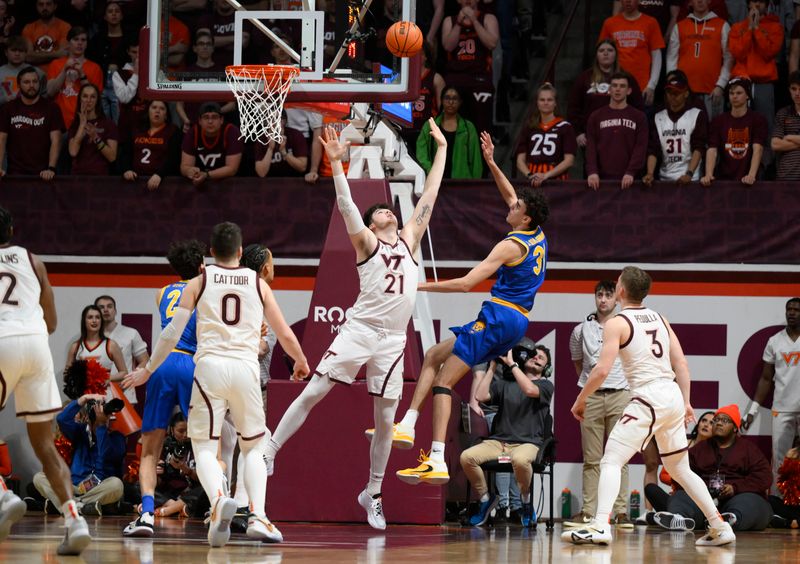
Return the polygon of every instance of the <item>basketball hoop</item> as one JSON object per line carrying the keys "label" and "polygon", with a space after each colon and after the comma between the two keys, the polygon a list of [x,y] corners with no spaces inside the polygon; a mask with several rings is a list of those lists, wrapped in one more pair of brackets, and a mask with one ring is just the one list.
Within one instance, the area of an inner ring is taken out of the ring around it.
{"label": "basketball hoop", "polygon": [[265,145],[272,141],[279,144],[282,140],[280,122],[284,103],[293,81],[300,71],[297,67],[280,65],[240,65],[226,67],[226,76],[228,85],[236,97],[240,115],[241,138],[250,141],[258,141]]}

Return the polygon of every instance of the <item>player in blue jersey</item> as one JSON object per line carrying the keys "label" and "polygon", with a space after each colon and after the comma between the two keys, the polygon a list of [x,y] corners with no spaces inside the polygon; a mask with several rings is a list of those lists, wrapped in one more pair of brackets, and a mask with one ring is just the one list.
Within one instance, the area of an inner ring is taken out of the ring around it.
{"label": "player in blue jersey", "polygon": [[[161,366],[147,379],[146,396],[142,424],[142,451],[139,470],[139,481],[142,500],[142,505],[139,517],[127,525],[123,531],[123,536],[138,537],[152,537],[154,533],[154,493],[157,480],[156,467],[161,453],[167,426],[177,404],[187,418],[195,367],[193,359],[197,346],[195,313],[193,313],[176,346]],[[169,324],[180,302],[183,291],[188,281],[196,276],[202,271],[205,249],[200,241],[190,240],[172,244],[167,255],[167,260],[182,280],[163,287],[157,297],[162,330]],[[133,383],[126,378],[123,382],[124,387],[130,387]]]}
{"label": "player in blue jersey", "polygon": [[535,296],[545,277],[547,257],[547,240],[540,226],[548,219],[549,208],[543,192],[526,187],[516,190],[493,160],[494,149],[490,136],[484,132],[480,135],[483,154],[503,199],[508,206],[506,221],[512,229],[507,236],[495,246],[486,258],[463,277],[448,281],[420,284],[419,290],[434,292],[467,292],[496,272],[497,279],[491,291],[491,299],[483,303],[477,319],[463,326],[450,328],[455,336],[436,345],[427,351],[410,409],[402,421],[395,426],[394,445],[409,448],[413,445],[414,427],[419,411],[432,386],[433,392],[433,435],[430,455],[421,454],[419,467],[397,471],[397,476],[406,483],[445,484],[450,478],[444,458],[444,446],[447,424],[450,417],[452,388],[473,366],[505,354],[525,335],[528,327],[528,314],[533,305]]}

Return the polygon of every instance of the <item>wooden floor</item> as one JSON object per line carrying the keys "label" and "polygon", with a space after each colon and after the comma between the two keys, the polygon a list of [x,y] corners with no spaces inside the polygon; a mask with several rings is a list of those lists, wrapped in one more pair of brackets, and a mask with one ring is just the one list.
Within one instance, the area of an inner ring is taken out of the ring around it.
{"label": "wooden floor", "polygon": [[391,526],[383,533],[363,525],[283,523],[279,525],[286,540],[282,545],[261,545],[241,535],[233,535],[230,543],[222,549],[208,549],[203,523],[197,520],[166,519],[157,521],[157,537],[153,539],[122,539],[120,532],[129,519],[120,517],[88,518],[94,541],[80,558],[56,556],[55,550],[62,536],[62,519],[33,514],[27,516],[12,529],[12,535],[0,545],[0,562],[31,564],[60,562],[115,563],[161,563],[204,562],[216,564],[303,562],[329,563],[352,562],[371,564],[403,562],[425,564],[437,562],[487,562],[491,563],[522,562],[613,564],[647,562],[669,564],[702,562],[710,564],[757,563],[796,563],[800,561],[800,530],[768,530],[756,533],[739,533],[735,546],[716,548],[695,548],[695,534],[640,528],[631,532],[615,533],[616,541],[611,547],[577,546],[560,541],[560,524],[553,532],[547,532],[541,523],[534,531],[511,527],[481,529],[452,526]]}

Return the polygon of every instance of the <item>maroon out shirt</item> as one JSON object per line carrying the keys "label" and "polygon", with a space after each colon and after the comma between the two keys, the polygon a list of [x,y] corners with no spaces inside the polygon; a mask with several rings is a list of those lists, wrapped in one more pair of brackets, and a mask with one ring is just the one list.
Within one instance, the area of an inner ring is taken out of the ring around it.
{"label": "maroon out shirt", "polygon": [[586,158],[586,175],[599,174],[601,180],[617,180],[628,174],[635,177],[639,175],[645,163],[649,137],[647,119],[643,112],[631,106],[620,109],[613,109],[608,106],[592,113],[587,123],[586,132],[587,137]]}
{"label": "maroon out shirt", "polygon": [[[308,157],[308,143],[300,132],[292,128],[287,127],[284,131],[286,138],[286,152],[296,157]],[[276,146],[274,150],[270,167],[268,173],[268,177],[292,177],[303,176],[304,173],[296,170],[288,164]],[[266,155],[268,146],[258,142],[254,144],[254,151],[255,161],[258,162]]]}
{"label": "maroon out shirt", "polygon": [[[101,153],[94,141],[86,134],[83,139],[77,156],[72,159],[71,173],[75,175],[110,175],[111,163]],[[111,119],[101,118],[88,121],[96,126],[98,136],[105,142],[109,140],[119,141],[117,127]],[[72,139],[75,135],[79,126],[79,120],[75,118],[68,131],[68,139]]]}
{"label": "maroon out shirt", "polygon": [[17,97],[0,107],[0,132],[6,133],[8,137],[6,143],[9,174],[24,174],[37,175],[49,166],[50,136],[51,131],[60,131],[64,129],[63,119],[59,108],[51,101],[40,98],[34,105],[26,105]]}
{"label": "maroon out shirt", "polygon": [[743,116],[736,118],[728,112],[718,115],[712,120],[709,138],[709,146],[718,149],[718,160],[715,170],[715,178],[719,180],[740,180],[749,173],[753,151],[753,144],[767,145],[768,127],[766,119],[762,114],[749,109]]}
{"label": "maroon out shirt", "polygon": [[223,124],[216,137],[210,138],[204,135],[199,125],[192,126],[183,137],[182,152],[195,157],[195,166],[205,172],[218,169],[225,165],[226,156],[241,154],[243,149],[243,143],[239,140],[240,130],[232,124]]}

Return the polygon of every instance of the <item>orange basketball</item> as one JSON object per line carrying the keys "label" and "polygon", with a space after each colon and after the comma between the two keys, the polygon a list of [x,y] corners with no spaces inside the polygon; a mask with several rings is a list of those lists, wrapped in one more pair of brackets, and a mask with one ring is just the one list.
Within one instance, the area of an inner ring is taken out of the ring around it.
{"label": "orange basketball", "polygon": [[386,36],[386,43],[387,47],[391,53],[398,57],[410,57],[415,55],[422,49],[423,43],[423,35],[420,29],[415,23],[408,21],[401,21],[393,24],[388,30]]}

